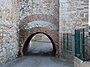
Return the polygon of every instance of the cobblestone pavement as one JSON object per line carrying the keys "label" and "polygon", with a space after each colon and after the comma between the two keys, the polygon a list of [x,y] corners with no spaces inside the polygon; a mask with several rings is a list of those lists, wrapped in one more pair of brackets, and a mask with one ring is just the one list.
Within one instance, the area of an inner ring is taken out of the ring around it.
{"label": "cobblestone pavement", "polygon": [[13,61],[13,62],[8,63],[3,66],[4,67],[73,67],[73,64],[63,59],[61,59],[51,56],[27,56],[23,57]]}

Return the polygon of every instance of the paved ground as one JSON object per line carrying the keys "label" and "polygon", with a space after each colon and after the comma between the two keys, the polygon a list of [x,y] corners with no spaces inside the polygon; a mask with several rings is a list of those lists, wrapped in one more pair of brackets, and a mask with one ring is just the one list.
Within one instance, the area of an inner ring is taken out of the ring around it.
{"label": "paved ground", "polygon": [[73,67],[72,63],[70,63],[67,61],[63,59],[60,59],[55,57],[49,56],[26,56],[22,58],[20,58],[10,63],[5,64],[4,67]]}
{"label": "paved ground", "polygon": [[[67,61],[63,59],[57,58],[53,56],[49,55],[51,54],[46,53],[48,54],[45,53],[48,52],[52,51],[52,49],[51,45],[52,47],[51,43],[44,43],[46,42],[42,43],[38,42],[33,42],[33,45],[35,46],[30,47],[30,50],[29,48],[27,53],[29,54],[26,54],[30,56],[25,56],[21,58],[19,58],[13,61],[8,63],[3,66],[0,66],[1,67],[73,67],[72,63],[70,63]],[[35,54],[31,55],[33,54],[30,54],[30,52]]]}
{"label": "paved ground", "polygon": [[49,52],[53,50],[53,46],[52,46],[51,42],[32,42],[28,50],[28,52],[31,51],[29,52],[36,53],[43,52],[44,53]]}

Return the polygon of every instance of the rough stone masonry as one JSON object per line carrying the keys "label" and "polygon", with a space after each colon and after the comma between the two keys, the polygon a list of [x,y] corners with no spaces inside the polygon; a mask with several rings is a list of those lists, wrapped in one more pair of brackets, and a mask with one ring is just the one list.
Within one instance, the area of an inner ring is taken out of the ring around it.
{"label": "rough stone masonry", "polygon": [[[57,55],[58,51],[60,55],[61,51],[61,45],[59,44],[61,41],[61,39],[58,41],[57,39],[61,38],[61,33],[66,32],[73,32],[72,30],[79,27],[80,25],[81,27],[83,23],[85,24],[89,23],[87,22],[88,14],[88,1],[90,0],[0,0],[0,63],[4,63],[11,60],[16,59],[18,57],[18,53],[21,49],[20,50],[20,46],[24,46],[24,44],[23,42],[29,37],[29,35],[27,36],[25,35],[27,38],[22,37],[21,35],[27,34],[28,33],[29,34],[32,28],[34,30],[33,33],[37,33],[37,31],[43,33],[43,32],[48,35],[49,35],[52,40],[53,42],[54,40],[55,47],[57,52],[56,53]],[[20,31],[24,31],[24,34],[20,33]],[[49,32],[47,31],[51,31],[51,35]],[[27,30],[31,29],[30,30],[30,31]],[[27,32],[26,34],[25,31]],[[21,40],[20,37],[22,38]],[[41,30],[38,30],[39,29]],[[53,32],[55,33],[52,33]],[[60,38],[59,36],[60,35]]]}

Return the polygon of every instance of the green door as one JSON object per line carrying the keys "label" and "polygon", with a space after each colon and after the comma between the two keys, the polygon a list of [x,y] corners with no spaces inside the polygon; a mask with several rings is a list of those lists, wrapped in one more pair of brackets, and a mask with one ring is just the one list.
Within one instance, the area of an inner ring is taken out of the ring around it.
{"label": "green door", "polygon": [[84,29],[77,29],[79,30],[75,30],[75,56],[80,58],[81,59],[85,58],[84,57]]}

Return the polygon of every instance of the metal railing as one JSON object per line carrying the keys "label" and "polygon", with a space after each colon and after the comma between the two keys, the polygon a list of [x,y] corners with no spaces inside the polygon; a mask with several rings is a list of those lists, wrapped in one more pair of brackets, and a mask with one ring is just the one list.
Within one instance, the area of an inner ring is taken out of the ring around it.
{"label": "metal railing", "polygon": [[77,29],[79,30],[75,30],[75,34],[69,33],[63,33],[63,51],[68,53],[79,58],[80,58],[80,59],[85,61],[90,60],[90,35],[86,34],[86,31],[83,29]]}

